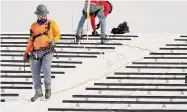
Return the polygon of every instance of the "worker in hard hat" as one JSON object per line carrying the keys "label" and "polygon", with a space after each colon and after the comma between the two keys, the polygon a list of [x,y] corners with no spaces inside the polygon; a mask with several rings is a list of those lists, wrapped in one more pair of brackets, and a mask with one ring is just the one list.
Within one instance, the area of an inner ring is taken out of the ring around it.
{"label": "worker in hard hat", "polygon": [[55,21],[51,20],[47,18],[47,14],[49,14],[49,11],[48,11],[46,6],[41,4],[42,5],[38,5],[36,11],[33,13],[35,13],[37,17],[37,21],[32,24],[31,26],[30,33],[30,37],[28,41],[28,44],[26,48],[24,56],[24,60],[30,60],[31,66],[30,64],[32,75],[35,92],[35,94],[31,99],[32,102],[36,100],[38,98],[43,97],[43,94],[41,84],[41,74],[40,76],[41,70],[42,70],[44,77],[45,95],[45,99],[49,99],[51,96],[51,65],[54,55],[55,48],[54,50],[54,48],[56,43],[59,41],[60,37],[60,32],[58,27]]}

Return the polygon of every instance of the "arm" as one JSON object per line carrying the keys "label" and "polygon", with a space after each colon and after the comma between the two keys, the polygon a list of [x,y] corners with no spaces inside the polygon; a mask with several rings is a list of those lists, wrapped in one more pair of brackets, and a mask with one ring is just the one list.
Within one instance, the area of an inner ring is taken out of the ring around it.
{"label": "arm", "polygon": [[56,43],[59,41],[61,36],[60,35],[60,31],[55,21],[52,21],[52,25],[53,35],[54,36],[53,39],[55,42]]}
{"label": "arm", "polygon": [[105,19],[109,13],[109,10],[104,10],[104,13]]}
{"label": "arm", "polygon": [[90,16],[91,25],[93,30],[95,31],[96,29],[95,20],[95,16]]}
{"label": "arm", "polygon": [[30,31],[30,38],[28,39],[28,43],[26,48],[25,51],[26,53],[30,53],[32,50],[34,45],[31,39],[33,35],[32,29],[32,25]]}
{"label": "arm", "polygon": [[33,47],[33,43],[29,38],[28,43],[28,44],[25,51],[26,53],[30,53],[32,51]]}

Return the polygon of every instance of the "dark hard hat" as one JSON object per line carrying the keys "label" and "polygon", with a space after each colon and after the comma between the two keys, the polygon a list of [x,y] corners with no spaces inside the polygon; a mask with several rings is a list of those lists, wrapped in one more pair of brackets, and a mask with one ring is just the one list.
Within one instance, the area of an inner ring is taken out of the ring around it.
{"label": "dark hard hat", "polygon": [[37,15],[41,16],[45,16],[50,12],[48,11],[46,6],[41,4],[42,5],[38,5],[36,11],[34,13]]}

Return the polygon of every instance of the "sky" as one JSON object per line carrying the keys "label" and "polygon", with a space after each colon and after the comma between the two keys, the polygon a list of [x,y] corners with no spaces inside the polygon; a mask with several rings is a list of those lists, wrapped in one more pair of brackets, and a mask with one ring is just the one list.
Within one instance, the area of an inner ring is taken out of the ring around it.
{"label": "sky", "polygon": [[[187,8],[187,1],[167,1],[169,0],[161,1],[162,0],[156,1],[152,0],[148,0],[116,1],[112,1],[113,6],[113,10],[111,14],[107,18],[107,33],[109,33],[113,28],[117,26],[124,21],[127,21],[128,25],[130,28],[130,32],[135,33],[185,33],[187,28],[187,16],[186,12]],[[46,5],[50,13],[48,16],[48,18],[56,21],[62,33],[69,32],[75,32],[82,13],[82,10],[84,5],[84,1],[77,0],[75,1],[43,1],[45,0],[39,1],[18,1],[14,0],[10,1],[5,1],[5,0],[1,2],[1,32],[29,32],[30,27],[32,23],[36,21],[37,18],[34,12],[36,9],[37,5],[42,4]],[[91,27],[89,27],[89,31],[92,31]]]}

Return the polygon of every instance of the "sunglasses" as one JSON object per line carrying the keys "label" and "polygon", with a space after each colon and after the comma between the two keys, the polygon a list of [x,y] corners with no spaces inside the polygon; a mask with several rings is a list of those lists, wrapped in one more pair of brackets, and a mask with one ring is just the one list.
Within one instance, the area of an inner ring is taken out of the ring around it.
{"label": "sunglasses", "polygon": [[43,19],[47,16],[38,15],[36,16],[40,19]]}

